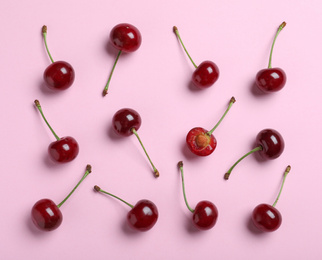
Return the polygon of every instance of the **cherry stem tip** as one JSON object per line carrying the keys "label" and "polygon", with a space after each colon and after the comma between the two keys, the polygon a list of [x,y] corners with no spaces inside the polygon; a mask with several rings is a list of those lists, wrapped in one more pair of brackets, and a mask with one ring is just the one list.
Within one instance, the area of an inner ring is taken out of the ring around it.
{"label": "cherry stem tip", "polygon": [[103,93],[103,97],[107,95],[108,93],[107,89],[104,89],[102,95]]}
{"label": "cherry stem tip", "polygon": [[92,167],[89,163],[86,167],[86,171],[89,173],[93,172],[92,171]]}
{"label": "cherry stem tip", "polygon": [[47,26],[45,25],[43,25],[42,29],[42,33],[47,33]]}
{"label": "cherry stem tip", "polygon": [[175,33],[179,30],[178,29],[176,26],[173,26],[173,30]]}
{"label": "cherry stem tip", "polygon": [[224,179],[227,180],[228,180],[230,175],[230,173],[228,171],[226,174],[225,172]]}
{"label": "cherry stem tip", "polygon": [[159,177],[160,175],[158,170],[155,170],[154,173],[155,177]]}
{"label": "cherry stem tip", "polygon": [[282,29],[286,26],[286,22],[285,21],[278,27],[281,29]]}
{"label": "cherry stem tip", "polygon": [[40,104],[39,100],[36,99],[34,102],[37,107],[40,107]]}
{"label": "cherry stem tip", "polygon": [[99,192],[101,189],[99,186],[95,185],[94,188],[95,191]]}
{"label": "cherry stem tip", "polygon": [[178,162],[178,166],[179,168],[183,167],[183,162],[181,161]]}
{"label": "cherry stem tip", "polygon": [[235,97],[231,97],[230,102],[231,103],[235,103],[236,101]]}

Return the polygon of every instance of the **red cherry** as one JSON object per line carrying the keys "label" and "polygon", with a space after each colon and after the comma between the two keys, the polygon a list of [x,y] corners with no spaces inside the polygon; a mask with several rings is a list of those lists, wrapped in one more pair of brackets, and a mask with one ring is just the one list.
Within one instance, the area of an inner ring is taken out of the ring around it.
{"label": "red cherry", "polygon": [[35,104],[42,116],[47,125],[57,140],[53,142],[49,145],[48,150],[48,152],[51,158],[55,161],[61,163],[69,162],[75,159],[77,156],[79,152],[79,146],[76,140],[72,137],[68,136],[60,138],[54,131],[49,124],[44,115],[39,101],[35,100],[34,102]]}
{"label": "red cherry", "polygon": [[103,91],[103,96],[104,96],[108,93],[108,89],[115,67],[122,52],[128,53],[136,51],[140,46],[142,41],[141,33],[139,31],[136,27],[130,24],[124,23],[116,25],[111,31],[110,34],[110,42],[115,48],[119,50],[119,51],[113,66],[106,85]]}
{"label": "red cherry", "polygon": [[45,231],[51,231],[57,229],[61,225],[63,218],[60,208],[65,202],[72,194],[91,171],[91,165],[86,165],[86,171],[82,178],[74,188],[67,196],[62,202],[57,205],[50,199],[42,199],[35,203],[31,211],[31,215],[32,221],[38,229]]}
{"label": "red cherry", "polygon": [[52,64],[48,66],[44,72],[43,76],[47,86],[51,89],[56,90],[64,90],[68,88],[73,84],[75,77],[75,73],[73,67],[68,63],[64,61],[56,61],[55,63],[49,51],[46,38],[47,36],[47,26],[43,26],[42,31],[46,48],[48,55],[52,62]]}
{"label": "red cherry", "polygon": [[206,61],[202,62],[199,66],[196,65],[189,54],[182,41],[177,27],[175,26],[174,25],[173,30],[178,38],[184,50],[195,68],[195,70],[192,76],[192,81],[197,88],[203,89],[207,88],[211,86],[218,80],[219,76],[219,69],[215,63],[211,61]]}
{"label": "red cherry", "polygon": [[283,138],[279,132],[273,129],[265,129],[261,131],[257,134],[256,141],[256,147],[252,150],[243,156],[238,160],[236,162],[228,171],[225,175],[224,179],[228,180],[229,177],[232,171],[236,165],[246,157],[251,154],[258,151],[261,156],[265,159],[270,160],[278,158],[283,152],[284,150],[285,144]]}
{"label": "red cherry", "polygon": [[130,226],[131,227],[136,230],[141,232],[150,230],[156,223],[158,218],[158,210],[155,204],[152,202],[148,200],[144,199],[139,201],[133,206],[133,205],[114,195],[101,189],[99,186],[95,185],[94,190],[98,192],[104,193],[117,199],[121,201],[127,205],[132,208],[131,209],[127,215],[127,221]]}
{"label": "red cherry", "polygon": [[221,118],[215,126],[215,127],[208,131],[205,129],[200,127],[196,127],[190,130],[187,135],[186,137],[186,141],[187,145],[191,152],[199,156],[207,156],[211,154],[215,149],[217,145],[217,143],[216,139],[212,133],[214,132],[214,131],[218,126],[226,115],[234,102],[236,101],[234,97],[232,97],[230,101],[229,105],[225,112]]}
{"label": "red cherry", "polygon": [[281,214],[275,207],[278,201],[282,191],[286,177],[290,171],[291,170],[291,166],[287,166],[286,170],[285,170],[282,184],[278,195],[273,205],[272,206],[267,204],[260,204],[254,208],[253,212],[252,213],[252,220],[255,226],[260,230],[266,232],[271,232],[277,230],[280,226],[282,222],[282,216]]}
{"label": "red cherry", "polygon": [[192,219],[193,223],[198,229],[203,230],[208,230],[212,228],[213,228],[217,221],[218,216],[218,212],[217,208],[212,202],[205,200],[201,201],[196,205],[195,209],[192,209],[189,205],[186,197],[184,179],[183,167],[183,163],[181,160],[178,164],[179,169],[180,168],[182,180],[182,186],[184,198],[187,207],[193,214]]}
{"label": "red cherry", "polygon": [[264,92],[268,93],[272,92],[276,92],[280,90],[285,86],[287,77],[286,76],[285,72],[280,68],[272,68],[271,63],[273,50],[276,39],[281,30],[287,25],[284,21],[279,27],[276,33],[271,49],[268,67],[267,69],[263,69],[261,70],[257,73],[255,82],[258,88]]}
{"label": "red cherry", "polygon": [[141,125],[141,118],[139,114],[139,113],[132,109],[128,108],[124,108],[119,110],[114,114],[112,121],[113,127],[115,131],[118,135],[125,136],[129,136],[133,134],[136,136],[142,147],[154,171],[155,177],[159,177],[159,173],[158,171],[152,162],[139,136],[137,132]]}

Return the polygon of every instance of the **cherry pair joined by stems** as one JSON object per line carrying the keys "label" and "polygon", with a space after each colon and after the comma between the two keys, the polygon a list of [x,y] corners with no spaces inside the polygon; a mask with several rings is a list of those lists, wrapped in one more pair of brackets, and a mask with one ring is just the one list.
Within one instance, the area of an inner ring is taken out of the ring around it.
{"label": "cherry pair joined by stems", "polygon": [[286,177],[290,171],[291,170],[291,166],[287,166],[286,170],[285,170],[282,184],[278,195],[273,205],[265,204],[260,204],[254,208],[253,212],[252,213],[252,220],[255,226],[260,230],[264,232],[272,232],[278,229],[280,226],[282,222],[282,216],[281,214],[275,207],[278,201],[282,191]]}
{"label": "cherry pair joined by stems", "polygon": [[208,230],[212,228],[216,224],[218,216],[218,212],[217,208],[212,202],[205,200],[201,201],[196,205],[195,209],[192,209],[189,205],[187,201],[185,190],[184,178],[183,167],[183,163],[181,160],[178,164],[179,169],[180,168],[182,180],[182,186],[184,198],[187,207],[193,214],[192,218],[193,222],[193,223],[198,229],[203,230]]}
{"label": "cherry pair joined by stems", "polygon": [[108,79],[107,83],[103,91],[103,96],[104,96],[108,93],[108,89],[115,67],[122,52],[128,53],[136,51],[140,46],[142,41],[142,37],[141,34],[138,29],[134,26],[130,24],[126,23],[121,23],[112,28],[111,32],[110,33],[110,42],[115,48],[119,50],[111,72]]}
{"label": "cherry pair joined by stems", "polygon": [[138,112],[132,109],[128,108],[124,108],[119,110],[114,114],[112,121],[114,130],[117,134],[121,136],[129,136],[133,134],[136,136],[142,147],[153,169],[155,176],[155,177],[159,177],[159,172],[154,165],[147,152],[137,132],[141,125],[142,120]]}
{"label": "cherry pair joined by stems", "polygon": [[198,66],[195,64],[184,45],[179,34],[178,28],[174,25],[173,30],[174,32],[178,38],[184,50],[195,68],[195,70],[192,76],[192,81],[194,85],[201,89],[204,89],[209,87],[213,85],[217,80],[219,76],[219,69],[215,63],[211,61],[204,61]]}
{"label": "cherry pair joined by stems", "polygon": [[230,102],[228,107],[223,115],[216,125],[209,131],[205,129],[200,127],[196,127],[190,130],[187,135],[186,138],[186,142],[191,152],[199,156],[207,156],[211,154],[215,149],[217,145],[217,141],[213,134],[214,131],[219,125],[224,118],[235,101],[236,101],[234,97],[230,98]]}
{"label": "cherry pair joined by stems", "polygon": [[286,75],[284,71],[280,68],[274,67],[276,68],[272,68],[271,64],[274,45],[277,37],[281,30],[287,25],[284,21],[279,27],[277,31],[271,47],[268,68],[266,69],[261,70],[257,73],[255,82],[258,88],[264,92],[267,93],[276,92],[280,90],[285,86],[286,82]]}
{"label": "cherry pair joined by stems", "polygon": [[150,230],[156,223],[158,218],[158,210],[155,204],[152,202],[148,200],[144,199],[139,201],[134,205],[133,205],[114,195],[101,189],[101,188],[96,185],[95,184],[94,189],[94,190],[98,192],[104,193],[117,199],[121,201],[127,205],[132,208],[131,209],[127,215],[127,221],[130,227],[131,227],[136,230],[141,232]]}
{"label": "cherry pair joined by stems", "polygon": [[64,61],[54,61],[49,51],[47,43],[47,26],[44,25],[42,28],[42,32],[47,52],[52,64],[48,66],[44,72],[43,76],[47,86],[51,89],[56,90],[64,90],[68,88],[73,84],[75,77],[75,73],[73,67],[68,63]]}
{"label": "cherry pair joined by stems", "polygon": [[35,100],[34,102],[45,122],[57,140],[51,143],[50,144],[48,148],[48,152],[51,158],[55,161],[61,163],[69,162],[76,158],[79,152],[79,146],[76,140],[72,137],[68,136],[60,138],[54,131],[46,119],[44,115],[39,101]]}
{"label": "cherry pair joined by stems", "polygon": [[32,220],[36,227],[44,231],[51,231],[57,229],[61,225],[63,218],[60,208],[73,193],[77,189],[80,184],[91,172],[91,165],[87,165],[85,173],[81,179],[74,188],[67,196],[62,202],[57,205],[50,199],[42,199],[35,203],[31,210],[31,214]]}
{"label": "cherry pair joined by stems", "polygon": [[263,159],[270,160],[278,158],[283,152],[284,150],[285,145],[284,140],[280,133],[277,131],[273,129],[264,129],[257,134],[255,145],[256,147],[252,150],[243,156],[230,168],[226,174],[225,173],[224,179],[228,180],[231,173],[235,166],[246,157],[251,154],[255,152],[257,152],[261,155]]}

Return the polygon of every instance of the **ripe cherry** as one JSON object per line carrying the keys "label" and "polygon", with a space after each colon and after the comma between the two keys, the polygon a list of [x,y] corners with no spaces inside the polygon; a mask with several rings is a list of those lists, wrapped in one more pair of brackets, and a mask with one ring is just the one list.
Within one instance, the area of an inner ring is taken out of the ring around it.
{"label": "ripe cherry", "polygon": [[42,199],[35,203],[31,211],[31,214],[32,220],[36,227],[44,231],[51,231],[56,229],[61,225],[63,218],[63,216],[60,210],[60,208],[65,202],[72,194],[77,188],[80,184],[87,176],[91,171],[91,166],[87,165],[85,174],[84,174],[82,178],[74,188],[67,196],[62,202],[57,205],[51,200],[49,199]]}
{"label": "ripe cherry", "polygon": [[110,42],[115,48],[119,50],[114,64],[106,85],[103,91],[103,96],[104,96],[108,93],[108,89],[110,81],[116,65],[120,56],[122,52],[128,53],[136,51],[140,46],[142,41],[142,38],[140,33],[138,29],[134,26],[130,24],[124,23],[122,23],[117,25],[111,30],[110,35]]}
{"label": "ripe cherry", "polygon": [[215,63],[211,61],[204,61],[198,66],[195,64],[185,47],[183,43],[179,34],[178,28],[174,25],[173,29],[187,55],[194,66],[195,70],[192,76],[192,81],[194,85],[201,89],[204,89],[209,87],[213,85],[217,80],[219,76],[219,69]]}
{"label": "ripe cherry", "polygon": [[133,205],[114,195],[101,189],[101,188],[96,185],[95,184],[94,189],[94,190],[98,192],[104,193],[117,199],[121,201],[127,205],[132,208],[131,209],[127,215],[127,221],[129,225],[129,226],[138,231],[147,231],[151,229],[155,224],[157,222],[158,216],[158,210],[155,204],[152,202],[148,200],[144,199],[139,201],[133,206]]}
{"label": "ripe cherry", "polygon": [[128,108],[124,108],[119,110],[114,114],[112,121],[114,130],[117,134],[123,136],[129,136],[133,134],[136,136],[142,147],[153,169],[155,176],[155,177],[159,177],[159,173],[158,171],[152,162],[139,136],[137,132],[141,125],[141,118],[138,112],[132,109]]}
{"label": "ripe cherry", "polygon": [[47,26],[44,25],[42,28],[42,31],[46,48],[47,52],[52,63],[52,64],[48,66],[44,72],[43,76],[47,86],[51,89],[56,90],[64,90],[68,88],[73,84],[75,77],[75,73],[73,67],[68,63],[64,61],[56,61],[55,63],[49,51],[47,44],[46,35],[47,37]]}
{"label": "ripe cherry", "polygon": [[278,195],[273,205],[264,204],[260,204],[254,208],[253,212],[252,213],[252,220],[255,226],[260,230],[264,232],[271,232],[277,230],[280,226],[282,222],[282,216],[281,214],[275,207],[281,194],[284,184],[286,177],[288,174],[291,168],[290,166],[287,166],[286,171],[285,169],[283,181]]}
{"label": "ripe cherry", "polygon": [[278,158],[283,152],[285,146],[283,138],[279,132],[273,129],[265,129],[261,131],[257,134],[256,141],[256,147],[252,150],[240,158],[228,171],[225,175],[224,177],[227,181],[235,166],[242,160],[249,155],[255,152],[259,152],[259,153],[263,159],[270,160]]}
{"label": "ripe cherry", "polygon": [[272,68],[271,63],[273,50],[276,39],[281,30],[287,25],[284,21],[279,27],[277,31],[271,47],[271,49],[268,67],[267,69],[263,69],[261,70],[257,73],[255,82],[258,88],[264,92],[267,93],[276,92],[280,90],[285,86],[286,82],[286,75],[284,71],[280,68]]}
{"label": "ripe cherry", "polygon": [[189,205],[187,201],[185,190],[184,179],[183,167],[183,163],[181,160],[178,164],[179,167],[181,172],[182,182],[183,193],[185,202],[187,207],[193,214],[192,218],[193,222],[193,223],[198,229],[203,230],[208,230],[212,228],[216,224],[218,216],[218,211],[216,207],[212,202],[205,200],[201,201],[196,205],[195,209],[192,209]]}
{"label": "ripe cherry", "polygon": [[215,149],[217,145],[217,141],[213,134],[212,134],[224,118],[235,101],[236,101],[234,97],[231,98],[231,99],[228,107],[223,115],[216,125],[209,131],[205,129],[200,127],[196,127],[190,130],[187,135],[186,138],[186,142],[191,152],[199,156],[207,156],[211,154]]}
{"label": "ripe cherry", "polygon": [[48,152],[51,158],[55,161],[61,163],[69,162],[76,158],[79,152],[79,147],[77,141],[72,137],[68,136],[60,138],[54,131],[50,125],[49,124],[44,115],[39,101],[35,100],[34,102],[35,104],[42,116],[47,125],[57,140],[51,143],[48,148]]}

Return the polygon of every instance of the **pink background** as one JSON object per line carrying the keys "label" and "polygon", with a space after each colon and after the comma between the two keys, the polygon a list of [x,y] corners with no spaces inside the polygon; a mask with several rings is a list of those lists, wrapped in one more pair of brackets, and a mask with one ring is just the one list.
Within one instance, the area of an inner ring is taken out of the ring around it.
{"label": "pink background", "polygon": [[[1,127],[1,206],[0,259],[263,259],[321,259],[322,200],[321,143],[321,52],[322,4],[320,0],[222,1],[207,0],[203,1],[111,1],[101,0],[83,1],[3,0],[0,4],[0,15]],[[30,211],[35,202],[46,197],[59,203],[81,178],[88,163],[92,165],[93,171],[61,209],[65,219],[59,229],[49,233],[40,232],[31,224]],[[153,229],[144,233],[131,232],[125,223],[128,207],[121,202],[93,191],[96,184],[134,204],[142,198],[153,200],[159,208],[159,220]],[[243,154],[252,149],[257,132],[265,128],[274,128],[283,135],[286,145],[284,153],[276,160],[261,162],[251,155],[236,168],[228,182],[223,180],[224,173]],[[144,40],[138,52],[121,56],[112,79],[108,96],[103,98],[101,94],[117,53],[108,43],[109,33],[113,26],[123,22],[133,23],[140,31]],[[45,23],[48,27],[48,44],[54,59],[68,61],[76,70],[76,78],[72,87],[65,92],[57,93],[47,90],[43,83],[42,74],[50,62],[45,50],[40,29]],[[283,20],[288,23],[277,39],[272,64],[284,69],[288,77],[287,85],[278,94],[260,95],[253,89],[254,78],[258,70],[267,66],[270,47],[277,28]],[[277,207],[283,215],[283,222],[279,230],[273,233],[262,234],[255,231],[249,223],[251,211],[258,203],[273,203],[281,184],[283,171],[289,163],[292,167]],[[40,99],[45,114],[59,136],[72,135],[80,144],[80,154],[72,163],[57,165],[48,160],[47,147],[54,138],[42,120],[32,101]],[[160,174],[158,179],[154,178],[149,164],[135,137],[117,138],[111,129],[111,119],[117,109],[129,107],[139,111],[143,122],[138,132]],[[215,133],[218,143],[216,151],[206,158],[193,156],[185,147],[185,136],[192,127],[212,128],[225,110],[232,95],[237,101]],[[184,163],[187,197],[192,208],[201,200],[207,199],[215,203],[220,212],[216,227],[204,233],[192,228],[191,215],[184,203],[180,176],[177,164],[181,159]],[[193,67],[172,31],[174,24],[178,27],[186,47],[197,64],[205,60],[213,60],[220,69],[220,78],[214,86],[202,91],[194,89],[190,83]]]}

